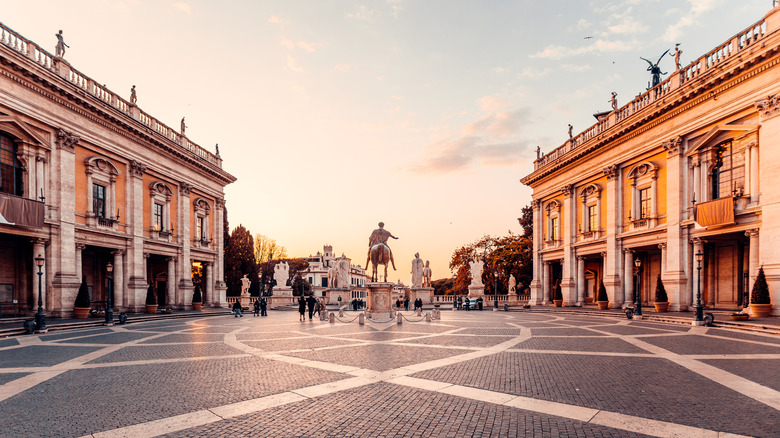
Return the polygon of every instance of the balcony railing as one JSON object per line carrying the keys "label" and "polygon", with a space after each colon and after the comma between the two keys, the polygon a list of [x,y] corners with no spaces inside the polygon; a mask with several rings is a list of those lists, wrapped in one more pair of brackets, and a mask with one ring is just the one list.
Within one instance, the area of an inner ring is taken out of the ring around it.
{"label": "balcony railing", "polygon": [[104,86],[75,69],[66,62],[60,62],[58,58],[43,49],[35,43],[27,39],[11,29],[0,23],[0,43],[24,56],[37,65],[58,75],[70,83],[88,94],[134,119],[189,152],[196,158],[218,167],[222,168],[222,160],[219,156],[212,153],[192,142],[184,136],[141,110],[134,104],[124,99]]}

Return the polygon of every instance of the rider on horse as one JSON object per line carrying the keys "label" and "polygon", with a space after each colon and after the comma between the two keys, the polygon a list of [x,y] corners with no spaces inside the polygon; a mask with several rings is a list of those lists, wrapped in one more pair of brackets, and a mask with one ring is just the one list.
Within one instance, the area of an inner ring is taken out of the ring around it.
{"label": "rider on horse", "polygon": [[387,244],[388,238],[399,239],[394,236],[388,231],[384,229],[384,223],[379,221],[379,228],[374,230],[371,235],[369,239],[369,245],[368,256],[367,260],[366,267],[368,267],[371,256],[371,248],[375,245],[380,243],[386,246],[390,253],[390,260],[394,269],[396,269],[394,264],[394,260],[392,252]]}

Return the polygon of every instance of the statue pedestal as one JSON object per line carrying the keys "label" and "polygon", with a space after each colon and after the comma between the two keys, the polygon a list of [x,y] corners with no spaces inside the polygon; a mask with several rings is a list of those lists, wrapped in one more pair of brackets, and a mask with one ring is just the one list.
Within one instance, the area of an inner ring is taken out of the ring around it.
{"label": "statue pedestal", "polygon": [[243,307],[249,307],[251,302],[251,296],[248,294],[245,295],[243,293],[239,298],[240,305]]}
{"label": "statue pedestal", "polygon": [[[343,305],[348,305],[351,301],[351,297],[350,290],[346,288],[331,288],[326,291],[327,302],[328,304]],[[341,298],[341,300],[338,299]]]}
{"label": "statue pedestal", "polygon": [[273,290],[273,296],[284,297],[292,297],[292,288],[289,286],[283,286],[279,287],[275,287]]}
{"label": "statue pedestal", "polygon": [[484,285],[477,285],[479,286],[470,285],[468,288],[469,291],[468,296],[469,299],[476,299],[482,297],[484,301],[484,298],[485,294],[484,293]]}
{"label": "statue pedestal", "polygon": [[429,304],[433,302],[433,297],[434,289],[429,287],[414,287],[410,290],[412,290],[412,299],[414,300],[420,298],[423,304]]}
{"label": "statue pedestal", "polygon": [[367,284],[368,289],[367,304],[367,316],[370,318],[391,318],[393,314],[391,307],[391,298],[394,283],[382,282],[373,282]]}

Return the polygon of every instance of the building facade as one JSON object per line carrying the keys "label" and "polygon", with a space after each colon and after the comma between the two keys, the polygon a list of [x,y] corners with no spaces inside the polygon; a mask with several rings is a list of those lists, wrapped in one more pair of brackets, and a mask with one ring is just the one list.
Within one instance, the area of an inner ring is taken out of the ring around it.
{"label": "building facade", "polygon": [[544,156],[537,154],[533,172],[520,180],[533,189],[534,239],[534,274],[531,290],[531,305],[549,304],[556,284],[560,284],[565,305],[574,306],[594,302],[600,281],[604,281],[611,307],[630,307],[636,287],[644,304],[653,302],[657,276],[662,276],[672,310],[690,310],[699,295],[705,308],[740,310],[747,299],[760,266],[765,270],[772,298],[773,314],[780,314],[780,249],[771,243],[780,238],[780,188],[772,183],[780,167],[780,10],[777,6],[763,18],[688,65],[675,70],[664,81],[608,114],[601,115],[597,123]]}
{"label": "building facade", "polygon": [[149,284],[155,289],[159,305],[182,309],[191,306],[194,271],[202,287],[204,305],[222,306],[225,301],[222,234],[225,186],[236,179],[222,169],[222,159],[147,114],[136,105],[134,95],[127,101],[72,67],[64,58],[55,56],[8,28],[0,25],[0,215],[0,302],[5,310],[15,305],[21,313],[31,310],[37,302],[38,273],[34,260],[39,254],[45,259],[41,286],[46,312],[55,316],[69,316],[82,279],[86,280],[95,309],[105,305],[108,291],[107,266],[111,263],[114,309],[132,312],[143,309]]}
{"label": "building facade", "polygon": [[349,264],[349,283],[348,287],[338,285],[338,289],[347,289],[347,295],[339,291],[329,294],[328,292],[335,287],[329,282],[333,274],[329,275],[329,269],[336,269],[336,263],[341,259],[333,255],[333,249],[331,245],[324,245],[322,252],[318,252],[315,256],[310,256],[304,259],[310,264],[307,270],[301,272],[301,277],[305,279],[311,284],[313,294],[318,297],[326,297],[329,304],[337,304],[339,295],[343,301],[354,299],[365,299],[367,292],[368,277],[364,268],[359,265],[353,265],[350,258],[343,255],[342,256]]}

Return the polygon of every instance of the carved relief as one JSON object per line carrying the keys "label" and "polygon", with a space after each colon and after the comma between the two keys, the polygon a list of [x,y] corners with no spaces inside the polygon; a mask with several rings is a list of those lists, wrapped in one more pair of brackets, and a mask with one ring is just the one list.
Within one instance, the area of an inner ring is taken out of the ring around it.
{"label": "carved relief", "polygon": [[678,136],[673,138],[668,141],[662,143],[663,148],[667,151],[667,157],[671,157],[677,155],[682,155],[682,137]]}
{"label": "carved relief", "polygon": [[144,173],[147,169],[147,166],[135,160],[131,160],[130,164],[131,174],[138,177],[142,177]]}
{"label": "carved relief", "polygon": [[755,105],[764,120],[771,118],[780,114],[780,98],[777,94],[773,94],[764,99],[755,102]]}
{"label": "carved relief", "polygon": [[613,180],[618,177],[617,176],[619,168],[617,164],[613,164],[603,169],[603,172],[605,176],[606,176],[608,180]]}
{"label": "carved relief", "polygon": [[60,128],[57,134],[57,143],[60,148],[66,150],[73,152],[77,143],[80,139],[80,137],[76,135],[66,131]]}
{"label": "carved relief", "polygon": [[570,185],[566,185],[561,188],[561,193],[566,197],[568,197],[572,195],[574,190],[573,191],[574,187],[572,184],[568,184]]}
{"label": "carved relief", "polygon": [[193,190],[193,186],[192,185],[185,182],[181,182],[180,185],[180,192],[184,195],[189,195],[192,190]]}
{"label": "carved relief", "polygon": [[216,206],[221,209],[225,209],[224,208],[226,204],[226,200],[223,198],[217,198],[215,202]]}

